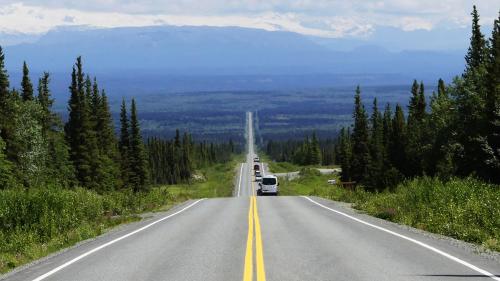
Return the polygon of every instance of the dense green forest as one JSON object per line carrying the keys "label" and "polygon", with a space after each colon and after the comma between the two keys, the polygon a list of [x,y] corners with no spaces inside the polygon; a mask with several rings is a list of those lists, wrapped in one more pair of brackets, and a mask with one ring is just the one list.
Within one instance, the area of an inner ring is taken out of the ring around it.
{"label": "dense green forest", "polygon": [[236,148],[231,140],[227,143],[211,143],[201,142],[197,144],[193,142],[192,138],[188,133],[184,133],[181,139],[179,130],[177,130],[174,139],[170,140],[155,138],[148,138],[146,145],[149,155],[149,164],[151,168],[151,178],[154,184],[174,184],[191,180],[194,170],[210,164],[221,163],[225,163],[231,160],[231,156],[236,152]]}
{"label": "dense green forest", "polygon": [[10,90],[8,76],[4,66],[4,55],[0,50],[0,133],[2,148],[0,153],[2,176],[1,188],[18,187],[34,188],[47,186],[72,187],[79,186],[101,192],[131,187],[135,191],[146,189],[148,180],[148,170],[145,151],[140,131],[135,101],[132,100],[130,116],[126,116],[122,121],[122,130],[119,144],[116,137],[106,94],[99,89],[96,78],[92,79],[84,73],[81,57],[77,58],[71,74],[70,97],[68,104],[69,117],[67,123],[63,125],[61,118],[52,110],[53,99],[51,98],[49,73],[44,73],[38,84],[38,95],[35,95],[33,84],[30,80],[27,64],[23,64],[23,77],[20,92],[15,89]]}
{"label": "dense green forest", "polygon": [[461,77],[456,77],[450,85],[445,85],[444,80],[439,80],[437,92],[433,93],[429,101],[426,100],[424,84],[414,81],[411,90],[412,95],[408,107],[408,113],[406,117],[402,107],[398,103],[393,111],[390,106],[386,106],[383,113],[379,111],[376,98],[373,102],[372,115],[368,117],[361,99],[361,92],[358,86],[355,97],[355,106],[353,115],[354,123],[351,133],[348,129],[343,129],[339,137],[337,152],[337,161],[341,164],[343,171],[342,176],[343,180],[353,180],[361,183],[370,189],[381,189],[385,187],[392,187],[404,179],[427,175],[447,179],[453,176],[474,176],[493,183],[500,183],[500,17],[495,21],[491,38],[486,40],[480,29],[478,12],[474,6],[470,46],[465,57],[466,67]]}
{"label": "dense green forest", "polygon": [[274,161],[283,162],[290,162],[299,165],[316,165],[320,164],[325,165],[330,165],[335,163],[335,147],[336,141],[332,139],[319,140],[315,132],[311,137],[312,138],[307,137],[303,140],[295,140],[291,139],[287,141],[277,141],[269,140],[266,145],[265,150],[266,154],[270,156]]}
{"label": "dense green forest", "polygon": [[[360,86],[356,90],[352,126],[342,128],[333,150],[330,141],[324,141],[321,151],[329,156],[322,155],[323,163],[330,164],[332,160],[342,166],[342,180],[347,181],[355,181],[372,190],[395,186],[405,179],[426,175],[448,179],[454,176],[466,177],[471,175],[493,183],[500,183],[500,18],[495,20],[491,38],[487,40],[481,31],[478,12],[474,6],[470,46],[465,58],[466,68],[463,74],[447,86],[443,80],[439,79],[437,92],[433,92],[429,100],[426,99],[425,85],[415,80],[411,88],[411,95],[406,116],[402,105],[396,104],[394,109],[389,103],[381,111],[375,97],[369,117],[362,100]],[[314,140],[279,142],[268,141],[266,152],[275,160],[293,162],[299,164],[319,164],[318,158],[313,155],[314,162],[302,161],[304,151],[317,153],[319,140]]]}
{"label": "dense green forest", "polygon": [[117,136],[105,91],[100,89],[96,78],[84,73],[82,59],[78,57],[72,70],[68,106],[68,119],[66,123],[51,109],[54,101],[51,97],[49,73],[44,73],[38,82],[37,95],[31,81],[27,64],[23,63],[23,76],[20,91],[10,88],[9,78],[4,66],[4,55],[0,47],[0,171],[1,175],[0,188],[57,186],[67,188],[79,186],[100,192],[129,189],[137,192],[146,190],[153,184],[169,184],[188,181],[195,169],[208,164],[228,161],[235,150],[233,143],[195,143],[187,132],[180,141],[179,131],[173,141],[152,138],[143,143],[135,99],[131,99],[130,114],[125,100],[121,104],[119,137]]}

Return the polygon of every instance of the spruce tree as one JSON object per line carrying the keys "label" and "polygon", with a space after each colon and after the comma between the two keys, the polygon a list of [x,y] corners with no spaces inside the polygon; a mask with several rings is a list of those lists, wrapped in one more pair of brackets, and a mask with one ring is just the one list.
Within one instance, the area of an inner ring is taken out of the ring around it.
{"label": "spruce tree", "polygon": [[147,188],[146,184],[147,184],[148,175],[147,162],[141,134],[140,131],[140,126],[137,114],[136,104],[133,98],[131,103],[130,126],[130,158],[131,170],[130,183],[134,191],[141,191]]}
{"label": "spruce tree", "polygon": [[365,181],[367,186],[371,189],[378,189],[383,188],[382,183],[384,167],[384,154],[383,134],[384,132],[382,115],[380,113],[378,109],[377,99],[374,97],[372,114],[370,119],[371,125],[371,129],[369,143],[370,157],[369,172],[368,170],[369,177]]}
{"label": "spruce tree", "polygon": [[449,95],[444,81],[441,78],[438,83],[438,92],[433,94],[430,101],[430,112],[428,118],[427,138],[430,148],[426,151],[424,168],[429,176],[438,176],[444,179],[451,177],[455,171],[455,164],[453,160],[455,136],[452,132],[456,122],[453,102]]}
{"label": "spruce tree", "polygon": [[412,96],[408,108],[409,108],[407,137],[408,139],[406,155],[408,156],[408,172],[407,176],[414,176],[422,174],[423,165],[425,132],[426,132],[425,128],[426,106],[424,86],[423,81],[419,86],[415,79],[412,88]]}
{"label": "spruce tree", "polygon": [[23,64],[23,74],[21,86],[22,90],[21,95],[23,101],[30,101],[34,100],[34,94],[33,85],[30,79],[29,74],[29,70],[27,65],[25,61]]}
{"label": "spruce tree", "polygon": [[340,150],[339,162],[341,166],[342,171],[341,176],[341,181],[347,182],[352,180],[351,172],[352,166],[351,164],[352,160],[352,147],[350,129],[342,128],[340,134],[340,141],[339,145],[340,147],[339,152]]}
{"label": "spruce tree", "polygon": [[38,87],[38,95],[37,99],[43,110],[43,114],[41,122],[45,136],[52,125],[52,118],[53,116],[51,110],[54,100],[50,96],[50,91],[49,87],[50,79],[50,75],[48,72],[44,72],[42,76],[39,80]]}
{"label": "spruce tree", "polygon": [[487,148],[490,152],[487,161],[489,168],[489,178],[495,182],[500,183],[500,162],[500,11],[499,13],[499,17],[495,20],[490,41],[490,49],[487,68],[488,72],[487,80],[488,86],[486,101],[486,108],[488,145]]}
{"label": "spruce tree", "polygon": [[121,180],[120,161],[118,150],[118,143],[114,131],[113,121],[111,115],[107,98],[104,90],[100,93],[94,78],[92,98],[92,109],[95,113],[95,130],[98,142],[99,158],[99,168],[97,172],[97,176],[102,190],[110,190],[119,188],[124,185]]}
{"label": "spruce tree", "polygon": [[71,159],[75,166],[76,177],[83,186],[94,189],[99,189],[97,175],[100,166],[100,162],[97,144],[97,140],[91,116],[90,103],[87,99],[89,95],[89,88],[88,83],[85,79],[81,57],[78,57],[76,64],[72,72],[72,80],[70,88],[69,113],[69,118],[65,128],[68,141],[70,148],[70,153]]}
{"label": "spruce tree", "polygon": [[455,101],[456,107],[456,122],[455,131],[460,149],[456,154],[457,156],[458,173],[463,176],[474,174],[487,179],[489,172],[488,163],[491,153],[487,139],[488,127],[486,103],[487,95],[487,74],[486,55],[488,50],[484,36],[481,32],[479,22],[479,16],[475,7],[472,13],[473,18],[472,27],[472,33],[469,50],[465,58],[466,62],[466,69],[463,75],[463,79],[455,79],[451,93]]}
{"label": "spruce tree", "polygon": [[358,86],[356,90],[355,99],[355,106],[353,115],[354,123],[352,138],[352,161],[351,168],[352,178],[354,181],[361,182],[368,177],[368,167],[370,163],[370,156],[368,142],[369,135],[368,130],[368,118],[363,104],[362,104],[360,87]]}
{"label": "spruce tree", "polygon": [[48,182],[55,183],[66,187],[74,183],[74,170],[69,158],[69,149],[65,141],[63,127],[61,117],[52,111],[52,106],[54,101],[51,97],[49,85],[50,81],[50,77],[49,73],[45,72],[39,80],[37,100],[42,110],[40,122],[42,129],[42,134],[48,146],[48,156],[46,160],[46,165],[49,177]]}
{"label": "spruce tree", "polygon": [[122,176],[122,180],[125,186],[130,186],[129,180],[131,171],[130,156],[130,144],[129,119],[128,117],[126,103],[124,99],[122,99],[121,109],[120,114],[120,138],[119,143],[120,159],[120,163]]}
{"label": "spruce tree", "polygon": [[383,118],[383,143],[385,150],[386,154],[388,154],[388,150],[390,145],[392,134],[392,117],[393,119],[391,107],[389,103],[387,103],[384,111]]}
{"label": "spruce tree", "polygon": [[396,168],[399,173],[404,173],[408,171],[407,162],[406,149],[407,139],[406,124],[404,115],[402,107],[397,103],[394,116],[392,122],[392,133],[390,142],[389,155],[393,167]]}
{"label": "spruce tree", "polygon": [[310,148],[310,165],[316,165],[321,164],[322,155],[321,154],[321,150],[318,139],[317,140],[316,132],[313,132]]}
{"label": "spruce tree", "polygon": [[190,144],[191,146],[189,135],[186,133],[184,133],[182,141],[182,169],[181,178],[184,180],[189,180],[191,176],[192,171],[191,150]]}
{"label": "spruce tree", "polygon": [[479,68],[483,66],[486,60],[486,41],[481,31],[481,27],[479,23],[479,15],[476,7],[474,4],[472,14],[472,34],[470,40],[470,45],[467,54],[465,58],[466,62],[466,68],[464,76],[466,76],[475,71]]}

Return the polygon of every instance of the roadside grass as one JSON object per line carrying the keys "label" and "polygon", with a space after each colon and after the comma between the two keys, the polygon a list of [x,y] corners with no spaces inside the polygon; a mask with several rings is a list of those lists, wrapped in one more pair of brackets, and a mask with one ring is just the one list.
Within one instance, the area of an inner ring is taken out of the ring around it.
{"label": "roadside grass", "polygon": [[387,191],[379,193],[366,192],[360,188],[352,191],[327,183],[328,179],[335,178],[331,175],[321,175],[317,171],[309,169],[303,169],[299,178],[290,181],[280,180],[280,194],[285,195],[306,195],[317,196],[337,201],[353,203],[353,207],[376,217],[403,224],[427,231],[440,234],[480,245],[489,250],[500,251],[500,186],[488,184],[472,178],[460,179],[456,178],[446,182],[437,179],[425,177],[419,178],[402,183],[393,191]]}
{"label": "roadside grass", "polygon": [[244,156],[240,155],[233,158],[233,160],[228,163],[222,164],[216,164],[197,171],[197,175],[201,176],[202,180],[198,180],[191,184],[183,184],[166,186],[162,186],[167,189],[170,194],[179,201],[196,198],[198,198],[231,197],[233,192],[236,168],[241,161],[242,163]]}
{"label": "roadside grass", "polygon": [[263,153],[262,154],[261,161],[266,163],[268,166],[269,170],[273,173],[283,173],[294,172],[299,171],[304,168],[337,168],[340,167],[336,165],[320,166],[319,165],[313,166],[302,166],[288,162],[280,162],[272,161],[268,156]]}
{"label": "roadside grass", "polygon": [[236,163],[243,157],[237,156],[233,161],[204,168],[199,171],[205,179],[196,181],[191,184],[152,187],[148,192],[136,193],[128,190],[112,192],[101,194],[82,188],[78,188],[70,190],[53,187],[30,189],[14,189],[0,190],[0,274],[5,273],[19,266],[40,258],[84,240],[98,236],[118,225],[135,221],[141,220],[140,213],[163,211],[168,210],[174,205],[193,198],[231,196],[233,187]]}

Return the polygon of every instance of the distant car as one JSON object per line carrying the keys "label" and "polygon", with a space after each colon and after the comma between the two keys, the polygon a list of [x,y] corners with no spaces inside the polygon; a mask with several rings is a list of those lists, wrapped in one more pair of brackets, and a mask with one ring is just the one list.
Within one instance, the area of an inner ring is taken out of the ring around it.
{"label": "distant car", "polygon": [[259,164],[255,164],[254,166],[254,170],[256,171],[260,171],[260,165]]}
{"label": "distant car", "polygon": [[259,172],[258,176],[256,173],[255,177],[255,181],[257,182],[261,182],[262,180],[262,176]]}
{"label": "distant car", "polygon": [[260,158],[259,157],[255,157],[254,160],[254,162],[260,162]]}
{"label": "distant car", "polygon": [[276,176],[272,175],[267,175],[262,178],[262,182],[259,183],[259,187],[258,194],[261,195],[267,194],[278,195],[279,193],[279,184],[278,179]]}
{"label": "distant car", "polygon": [[258,182],[262,180],[262,175],[260,171],[255,171],[255,181]]}

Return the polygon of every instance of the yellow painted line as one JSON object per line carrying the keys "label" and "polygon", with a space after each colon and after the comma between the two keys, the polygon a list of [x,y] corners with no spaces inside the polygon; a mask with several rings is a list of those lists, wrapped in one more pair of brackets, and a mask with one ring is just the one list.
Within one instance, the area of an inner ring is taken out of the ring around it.
{"label": "yellow painted line", "polygon": [[253,176],[253,181],[251,183],[251,190],[252,188],[251,192],[252,196],[253,196],[257,195],[255,193],[255,188],[254,184],[255,180],[255,176]]}
{"label": "yellow painted line", "polygon": [[247,245],[245,258],[244,271],[243,281],[253,281],[253,228],[254,224],[253,217],[253,201],[251,196],[250,198],[250,206],[248,216],[248,230]]}
{"label": "yellow painted line", "polygon": [[258,214],[256,197],[255,196],[253,197],[254,205],[253,209],[254,213],[255,229],[256,251],[256,265],[257,277],[257,281],[264,281],[266,280],[264,263],[263,250],[260,222]]}

